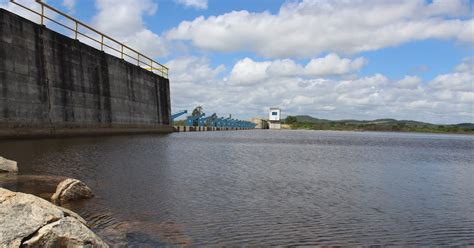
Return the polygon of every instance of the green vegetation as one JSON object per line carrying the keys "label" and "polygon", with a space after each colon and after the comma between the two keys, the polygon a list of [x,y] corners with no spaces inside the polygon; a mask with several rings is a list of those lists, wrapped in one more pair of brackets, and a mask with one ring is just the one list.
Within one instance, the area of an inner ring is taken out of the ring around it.
{"label": "green vegetation", "polygon": [[333,121],[324,119],[320,119],[305,115],[300,116],[288,116],[285,120],[285,124],[289,124],[292,129],[324,130],[335,130],[358,131],[386,131],[409,132],[419,132],[442,133],[463,133],[474,134],[474,123],[467,123],[448,125],[439,125],[421,122],[405,120],[385,119],[379,119],[370,121],[346,120]]}
{"label": "green vegetation", "polygon": [[296,117],[292,116],[288,116],[285,120],[285,124],[289,124],[292,125],[297,123],[298,121]]}

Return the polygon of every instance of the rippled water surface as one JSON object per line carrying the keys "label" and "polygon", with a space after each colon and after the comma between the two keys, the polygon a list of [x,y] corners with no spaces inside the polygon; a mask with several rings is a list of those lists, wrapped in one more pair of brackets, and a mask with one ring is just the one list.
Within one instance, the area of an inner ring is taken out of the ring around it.
{"label": "rippled water surface", "polygon": [[18,161],[21,174],[17,177],[0,179],[0,185],[15,190],[30,192],[47,198],[56,185],[57,176],[75,177],[84,181],[95,191],[95,198],[68,206],[86,218],[94,229],[111,244],[126,245],[156,246],[173,244],[202,246],[271,245],[474,245],[474,136],[391,133],[300,131],[262,131],[179,133],[164,135],[0,141],[0,155]]}

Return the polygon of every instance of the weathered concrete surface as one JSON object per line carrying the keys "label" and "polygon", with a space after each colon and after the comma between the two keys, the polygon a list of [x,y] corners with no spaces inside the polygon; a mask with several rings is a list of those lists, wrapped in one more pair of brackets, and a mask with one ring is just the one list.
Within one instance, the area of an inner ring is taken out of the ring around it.
{"label": "weathered concrete surface", "polygon": [[58,205],[61,205],[70,201],[78,200],[83,199],[87,199],[93,197],[92,191],[86,184],[81,181],[74,179],[68,178],[58,184],[56,191],[52,196],[51,199],[52,202]]}
{"label": "weathered concrete surface", "polygon": [[18,247],[22,246],[45,247],[82,247],[86,246],[93,247],[107,247],[107,245],[96,235],[85,226],[85,221],[70,211],[56,206],[45,200],[35,196],[27,194],[15,192],[0,188],[0,247]]}
{"label": "weathered concrete surface", "polygon": [[170,124],[170,103],[169,80],[116,57],[110,55],[22,18],[3,9],[0,9],[0,137],[11,136],[52,136],[127,133],[172,132]]}
{"label": "weathered concrete surface", "polygon": [[15,173],[19,171],[18,170],[17,162],[12,160],[9,160],[0,156],[0,173],[5,172],[11,172]]}

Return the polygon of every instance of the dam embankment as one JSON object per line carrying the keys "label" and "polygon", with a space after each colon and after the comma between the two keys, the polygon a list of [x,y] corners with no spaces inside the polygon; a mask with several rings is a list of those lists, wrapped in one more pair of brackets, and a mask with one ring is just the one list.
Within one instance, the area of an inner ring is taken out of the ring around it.
{"label": "dam embankment", "polygon": [[73,135],[94,135],[103,134],[172,132],[173,128],[170,124],[170,95],[169,80],[147,70],[61,34],[0,8],[0,137],[68,136]]}

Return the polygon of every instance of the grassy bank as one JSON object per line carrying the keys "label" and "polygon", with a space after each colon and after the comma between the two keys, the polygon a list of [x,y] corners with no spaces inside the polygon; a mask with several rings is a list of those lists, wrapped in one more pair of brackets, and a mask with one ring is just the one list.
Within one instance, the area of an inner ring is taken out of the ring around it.
{"label": "grassy bank", "polygon": [[343,120],[335,121],[315,118],[310,116],[288,116],[285,120],[285,124],[290,125],[291,129],[323,130],[357,131],[385,131],[408,132],[446,133],[474,134],[474,123],[467,123],[448,125],[439,125],[428,123],[405,120],[385,119],[381,119],[369,121],[351,120]]}

